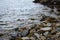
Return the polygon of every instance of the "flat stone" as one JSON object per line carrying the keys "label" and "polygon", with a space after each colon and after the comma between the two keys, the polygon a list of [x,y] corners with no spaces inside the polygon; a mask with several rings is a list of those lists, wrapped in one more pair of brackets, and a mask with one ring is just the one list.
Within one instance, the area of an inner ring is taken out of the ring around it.
{"label": "flat stone", "polygon": [[53,29],[50,27],[43,27],[45,28],[41,28],[40,30],[47,31]]}
{"label": "flat stone", "polygon": [[31,38],[27,37],[22,37],[23,40],[29,39],[28,40]]}

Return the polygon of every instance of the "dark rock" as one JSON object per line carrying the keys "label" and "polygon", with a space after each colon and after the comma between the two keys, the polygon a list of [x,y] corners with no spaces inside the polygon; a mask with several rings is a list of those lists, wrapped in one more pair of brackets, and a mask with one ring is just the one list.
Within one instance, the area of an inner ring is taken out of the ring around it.
{"label": "dark rock", "polygon": [[18,28],[13,29],[16,31],[17,31],[20,29]]}
{"label": "dark rock", "polygon": [[58,32],[56,31],[54,32],[52,32],[51,35],[54,35]]}
{"label": "dark rock", "polygon": [[55,38],[49,38],[46,40],[55,40]]}
{"label": "dark rock", "polygon": [[11,40],[16,40],[14,38],[10,38],[12,39],[8,39]]}
{"label": "dark rock", "polygon": [[20,19],[17,19],[17,21],[20,21]]}
{"label": "dark rock", "polygon": [[54,12],[54,10],[49,11],[52,12]]}
{"label": "dark rock", "polygon": [[4,35],[2,34],[0,34],[0,37]]}
{"label": "dark rock", "polygon": [[36,1],[32,1],[35,3],[39,3],[40,0],[34,0]]}
{"label": "dark rock", "polygon": [[24,19],[17,19],[17,21],[24,21]]}

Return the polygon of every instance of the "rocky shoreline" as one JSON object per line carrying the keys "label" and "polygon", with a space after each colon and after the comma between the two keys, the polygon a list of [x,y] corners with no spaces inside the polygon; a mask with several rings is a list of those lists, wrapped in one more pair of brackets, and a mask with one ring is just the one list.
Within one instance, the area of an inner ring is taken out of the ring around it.
{"label": "rocky shoreline", "polygon": [[[0,37],[2,37],[2,38],[0,38],[0,40],[3,40],[3,38],[4,38],[4,40],[60,40],[60,19],[59,18],[54,18],[55,17],[45,16],[45,15],[44,16],[43,15],[41,19],[39,19],[40,20],[40,23],[39,24],[29,24],[29,25],[25,25],[24,27],[21,27],[21,28],[16,28],[14,29],[15,30],[7,34],[0,34]],[[29,20],[35,21],[34,20],[37,20],[36,18],[29,18]],[[4,37],[4,36],[6,36]],[[6,38],[5,38],[6,37]]]}
{"label": "rocky shoreline", "polygon": [[[33,24],[30,26],[26,25],[26,27],[20,28],[16,31],[18,31],[17,36],[16,34],[14,35],[15,34],[11,35],[13,37],[9,40],[60,40],[60,21],[55,18],[47,16],[44,16],[40,21],[42,22],[39,24]],[[34,18],[30,20],[36,20]]]}
{"label": "rocky shoreline", "polygon": [[44,5],[48,6],[52,8],[57,7],[55,8],[60,8],[60,0],[36,0],[32,2],[36,3],[40,3]]}
{"label": "rocky shoreline", "polygon": [[57,12],[58,10],[59,13],[58,14],[60,15],[60,0],[36,0],[32,2],[37,3],[39,3],[49,7],[52,9],[55,9],[55,7]]}
{"label": "rocky shoreline", "polygon": [[[36,17],[32,17],[28,19],[26,22],[29,22],[25,25],[21,27],[19,27],[12,30],[9,30],[9,33],[5,33],[5,34],[0,34],[0,40],[60,40],[60,15],[59,15],[59,12],[56,13],[56,11],[54,11],[54,9],[51,9],[49,12],[51,14],[50,16],[44,15],[44,14],[38,14],[38,17],[37,16]],[[34,1],[35,3],[41,3],[40,0],[36,0],[36,2]],[[51,16],[52,14],[55,14],[57,17],[53,17]],[[24,21],[24,20],[20,20],[20,19],[17,20],[18,22]],[[43,9],[43,10],[47,10],[47,9]],[[39,23],[36,22],[38,20]],[[2,25],[5,25],[5,24],[2,24]],[[45,3],[44,5],[46,5]],[[46,2],[46,1],[44,3]],[[42,2],[43,2],[43,1]],[[48,2],[49,3],[49,2]],[[28,21],[29,20],[29,21]],[[29,23],[29,24],[28,24]],[[14,25],[15,25],[15,24]]]}

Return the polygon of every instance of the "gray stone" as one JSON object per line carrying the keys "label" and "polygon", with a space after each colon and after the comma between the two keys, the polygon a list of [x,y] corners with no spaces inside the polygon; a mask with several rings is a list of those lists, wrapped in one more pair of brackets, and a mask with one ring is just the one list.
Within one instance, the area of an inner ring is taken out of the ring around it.
{"label": "gray stone", "polygon": [[18,32],[18,36],[21,36],[22,33],[20,32]]}
{"label": "gray stone", "polygon": [[0,37],[0,40],[2,40],[4,39]]}
{"label": "gray stone", "polygon": [[24,36],[28,35],[29,31],[29,30],[25,30],[21,32],[18,32],[18,36],[26,37]]}
{"label": "gray stone", "polygon": [[15,31],[14,33],[10,33],[10,36],[14,38],[17,37],[17,33]]}
{"label": "gray stone", "polygon": [[29,32],[28,30],[24,30],[21,34],[22,37],[23,35],[23,37],[27,35]]}
{"label": "gray stone", "polygon": [[58,26],[57,31],[59,31],[60,33],[60,28]]}

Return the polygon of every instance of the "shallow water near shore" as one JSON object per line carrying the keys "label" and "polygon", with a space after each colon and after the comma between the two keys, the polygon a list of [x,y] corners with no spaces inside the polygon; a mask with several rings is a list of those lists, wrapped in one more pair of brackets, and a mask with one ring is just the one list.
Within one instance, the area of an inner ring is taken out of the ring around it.
{"label": "shallow water near shore", "polygon": [[[54,14],[48,14],[51,9],[47,7],[37,3],[38,4],[36,4],[32,2],[34,0],[1,0],[0,3],[0,30],[4,30],[2,31],[6,30],[10,30],[15,28],[23,26],[22,27],[25,25],[28,25],[30,22],[30,25],[32,21],[28,19],[31,18],[35,18],[39,19],[38,15],[39,17],[39,15],[42,16],[39,14],[44,14],[48,16],[56,17],[56,15]],[[34,21],[34,23],[40,23],[39,20],[35,20],[37,21]],[[42,10],[45,8],[49,9],[47,10]],[[16,21],[19,19],[20,19],[20,21]]]}

